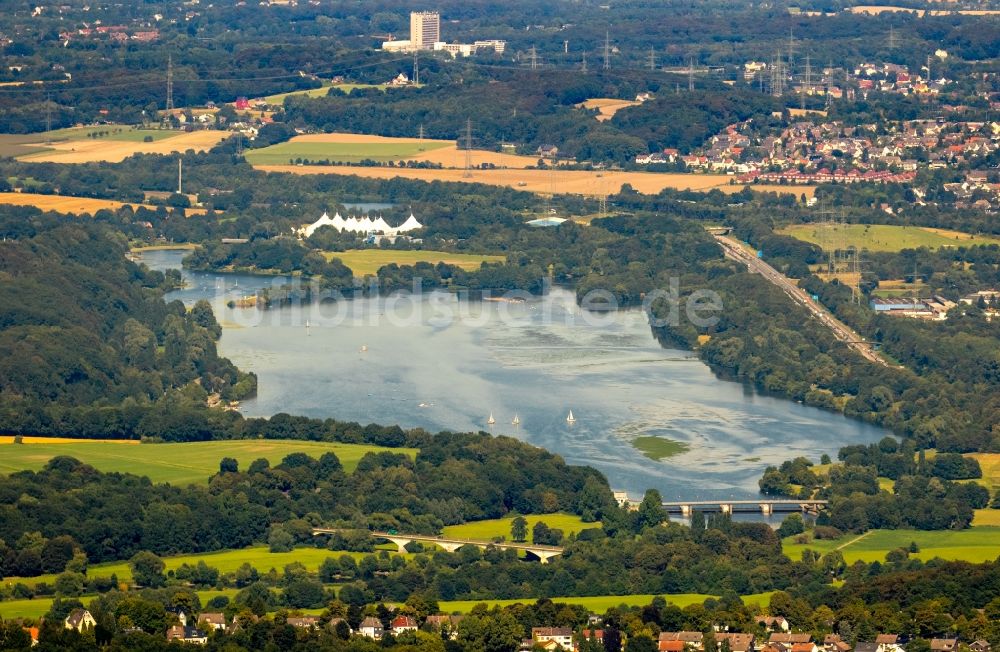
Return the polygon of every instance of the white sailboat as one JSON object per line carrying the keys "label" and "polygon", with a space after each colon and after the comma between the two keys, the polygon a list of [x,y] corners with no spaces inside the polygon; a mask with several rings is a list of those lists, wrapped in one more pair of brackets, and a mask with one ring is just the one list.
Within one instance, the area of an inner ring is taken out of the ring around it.
{"label": "white sailboat", "polygon": [[515,413],[515,415],[512,421],[512,425],[518,426],[520,425],[520,421],[519,417],[517,413]]}
{"label": "white sailboat", "polygon": [[362,345],[360,349],[361,352],[367,352],[368,350],[368,349],[367,345]]}
{"label": "white sailboat", "polygon": [[576,420],[573,414],[572,410],[569,410],[568,417],[567,415],[566,421],[571,424],[576,422]]}
{"label": "white sailboat", "polygon": [[488,425],[494,425],[496,422],[494,416],[492,412],[491,411],[489,417],[487,421]]}

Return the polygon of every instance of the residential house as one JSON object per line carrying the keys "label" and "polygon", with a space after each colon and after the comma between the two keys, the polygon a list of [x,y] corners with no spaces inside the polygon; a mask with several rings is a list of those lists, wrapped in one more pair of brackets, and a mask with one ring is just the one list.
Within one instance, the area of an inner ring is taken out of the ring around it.
{"label": "residential house", "polygon": [[227,627],[226,619],[224,614],[220,612],[206,612],[199,615],[197,626],[207,630],[219,631],[217,630],[225,631]]}
{"label": "residential house", "polygon": [[585,629],[581,631],[581,636],[584,641],[588,641],[592,638],[599,644],[603,646],[604,642],[604,629]]}
{"label": "residential house", "polygon": [[433,615],[427,617],[425,624],[444,635],[450,640],[456,639],[458,634],[458,624],[461,620],[463,616],[459,615]]}
{"label": "residential house", "polygon": [[96,625],[96,621],[88,610],[78,608],[72,610],[65,620],[65,628],[82,632],[87,629],[92,628]]}
{"label": "residential house", "polygon": [[383,637],[384,631],[382,623],[376,618],[369,616],[362,621],[358,629],[359,634],[363,636],[377,640],[379,640]]}
{"label": "residential house", "polygon": [[824,637],[823,643],[821,647],[824,652],[851,652],[852,649],[850,644],[842,640],[841,636],[837,634],[829,634]]}
{"label": "residential house", "polygon": [[320,626],[320,619],[316,616],[303,616],[301,617],[288,617],[286,622],[294,627],[306,629],[317,628]]}
{"label": "residential house", "polygon": [[411,631],[416,631],[418,627],[416,620],[410,616],[400,615],[395,617],[391,623],[391,631],[394,635],[398,635],[404,632]]}
{"label": "residential house", "polygon": [[991,652],[991,646],[989,642],[983,639],[979,639],[968,645],[971,652]]}
{"label": "residential house", "polygon": [[703,650],[703,635],[701,632],[689,631],[681,631],[679,632],[661,632],[658,641],[658,649],[662,652],[680,652],[686,649]]}
{"label": "residential house", "polygon": [[819,652],[820,648],[814,643],[810,641],[811,642],[801,642],[793,643],[790,648],[788,652]]}
{"label": "residential house", "polygon": [[747,633],[717,633],[715,636],[717,644],[721,650],[724,642],[727,642],[730,652],[753,652],[755,647],[755,638],[753,634]]}
{"label": "residential house", "polygon": [[537,152],[541,157],[552,158],[556,157],[558,155],[559,149],[556,145],[545,144],[537,147]]}
{"label": "residential house", "polygon": [[773,632],[768,639],[768,643],[779,644],[792,645],[811,642],[811,635],[807,633],[799,633]]}
{"label": "residential house", "polygon": [[892,634],[880,634],[875,638],[875,643],[877,647],[877,652],[903,652],[903,646],[899,643],[899,639],[898,635]]}
{"label": "residential house", "polygon": [[189,627],[185,625],[173,625],[167,631],[166,637],[168,642],[176,640],[185,643],[205,645],[208,640],[207,634],[194,627]]}
{"label": "residential house", "polygon": [[31,647],[36,647],[39,643],[39,633],[40,629],[37,625],[32,627],[22,627],[23,630],[28,633],[31,640]]}
{"label": "residential house", "polygon": [[548,647],[549,644],[555,644],[549,649],[555,649],[556,646],[565,650],[570,650],[574,649],[573,634],[573,629],[566,627],[536,627],[531,630],[532,640],[536,643],[540,643],[544,647]]}
{"label": "residential house", "polygon": [[932,652],[953,652],[957,649],[958,645],[957,639],[932,639],[930,645]]}

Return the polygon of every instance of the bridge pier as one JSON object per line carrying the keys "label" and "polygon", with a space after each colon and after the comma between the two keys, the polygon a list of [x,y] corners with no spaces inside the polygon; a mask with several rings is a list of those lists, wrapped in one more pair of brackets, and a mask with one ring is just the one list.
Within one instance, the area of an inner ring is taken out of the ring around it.
{"label": "bridge pier", "polygon": [[680,507],[682,516],[685,518],[690,518],[692,509],[690,505],[681,505]]}
{"label": "bridge pier", "polygon": [[387,539],[396,545],[397,545],[398,551],[401,554],[408,552],[405,547],[408,544],[412,542],[412,539],[407,538],[403,537],[384,537]]}
{"label": "bridge pier", "polygon": [[733,505],[726,503],[720,503],[720,510],[722,514],[732,514],[733,509]]}
{"label": "bridge pier", "polygon": [[773,505],[769,503],[763,503],[760,505],[762,514],[766,516],[770,516],[773,512]]}
{"label": "bridge pier", "polygon": [[548,563],[549,559],[556,556],[562,554],[561,551],[542,550],[532,549],[527,550],[538,557],[541,564],[545,564]]}

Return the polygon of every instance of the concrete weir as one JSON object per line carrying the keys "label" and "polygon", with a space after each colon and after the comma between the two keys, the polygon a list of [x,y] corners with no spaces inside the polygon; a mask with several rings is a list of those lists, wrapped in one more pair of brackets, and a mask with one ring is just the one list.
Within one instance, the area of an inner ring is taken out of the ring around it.
{"label": "concrete weir", "polygon": [[[481,549],[485,549],[491,546],[504,550],[509,549],[525,551],[529,555],[538,559],[540,563],[547,563],[551,558],[561,555],[564,549],[560,547],[520,543],[496,542],[467,539],[448,538],[425,535],[375,531],[367,531],[371,536],[387,540],[396,545],[400,553],[406,552],[405,546],[412,542],[431,543],[440,547],[448,552],[454,552],[466,545],[473,545]],[[313,535],[346,533],[354,530],[332,528],[313,528]]]}

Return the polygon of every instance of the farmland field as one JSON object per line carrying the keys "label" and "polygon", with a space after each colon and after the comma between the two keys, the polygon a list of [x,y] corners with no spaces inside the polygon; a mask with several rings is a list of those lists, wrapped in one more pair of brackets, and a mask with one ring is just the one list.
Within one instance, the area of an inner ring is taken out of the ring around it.
{"label": "farmland field", "polygon": [[909,248],[927,247],[933,249],[945,246],[1000,243],[1000,238],[990,236],[974,235],[953,231],[920,227],[886,225],[840,224],[823,223],[794,225],[783,228],[777,232],[820,246],[825,249],[853,247],[875,251],[895,252]]}
{"label": "farmland field", "polygon": [[375,275],[381,267],[393,263],[400,265],[412,265],[417,262],[428,262],[432,264],[443,262],[468,270],[479,268],[483,261],[500,262],[505,260],[504,256],[454,253],[440,251],[364,249],[365,250],[350,250],[343,252],[324,252],[327,259],[337,258],[357,276]]}
{"label": "farmland field", "polygon": [[[17,192],[1,192],[0,197],[0,204],[26,206],[33,206],[45,211],[77,214],[82,213],[93,214],[99,210],[106,209],[114,211],[126,206],[130,206],[134,209],[143,206],[151,210],[156,210],[158,206],[147,204],[139,204],[92,198]],[[203,208],[189,208],[184,210],[188,214],[203,214],[207,210]],[[167,207],[168,212],[173,208]]]}
{"label": "farmland field", "polygon": [[[731,178],[725,175],[610,171],[600,172],[577,170],[524,169],[473,169],[467,178],[463,169],[437,169],[288,165],[258,165],[258,169],[270,172],[283,172],[303,175],[314,174],[334,174],[383,179],[406,178],[426,181],[461,182],[503,186],[541,194],[575,194],[593,196],[617,193],[626,182],[640,193],[655,194],[666,188],[697,190],[708,190],[716,188],[723,192],[732,193],[742,190],[742,186],[728,184]],[[751,186],[756,191],[774,191],[792,194],[811,193],[814,188],[805,186],[781,186],[771,187]]]}
{"label": "farmland field", "polygon": [[84,440],[74,440],[70,443],[34,443],[12,444],[12,437],[1,437],[0,442],[0,473],[9,473],[25,469],[39,470],[54,456],[69,455],[104,472],[126,472],[147,476],[154,482],[168,482],[175,485],[207,482],[208,478],[217,472],[220,460],[224,457],[232,457],[238,460],[242,469],[258,458],[266,458],[276,465],[286,456],[294,452],[302,452],[317,458],[325,452],[332,452],[338,456],[346,471],[351,472],[366,453],[388,450],[415,455],[415,449],[389,449],[366,445],[285,440],[241,440],[137,445],[130,441],[112,442],[96,442]]}
{"label": "farmland field", "polygon": [[452,141],[391,138],[383,138],[372,136],[356,137],[350,134],[317,134],[313,135],[297,136],[286,142],[255,150],[248,150],[245,155],[247,160],[253,165],[280,165],[287,164],[295,159],[326,160],[333,162],[357,162],[367,159],[382,161],[406,159],[431,150],[455,145]]}
{"label": "farmland field", "polygon": [[[648,594],[633,594],[618,596],[562,597],[551,597],[552,602],[566,603],[583,606],[593,613],[603,613],[608,609],[623,604],[631,606],[646,606],[658,595]],[[466,613],[478,604],[496,605],[503,606],[514,604],[533,604],[537,599],[513,599],[509,600],[483,600],[441,601],[438,606],[442,612],[448,613],[453,612]],[[700,594],[660,594],[668,603],[681,607],[702,603],[707,599],[715,596]],[[757,604],[766,607],[770,599],[771,593],[741,596],[745,604]]]}
{"label": "farmland field", "polygon": [[[510,517],[471,522],[458,525],[446,526],[443,530],[443,536],[463,539],[484,540],[490,540],[496,537],[503,536],[511,541],[511,523],[515,517]],[[583,529],[601,527],[600,522],[594,523],[585,523],[576,515],[563,513],[524,516],[527,522],[528,538],[530,542],[532,529],[537,522],[543,522],[551,528],[563,530],[565,536]]]}
{"label": "farmland field", "polygon": [[637,106],[641,103],[635,101],[610,98],[592,98],[578,104],[576,106],[581,108],[590,109],[595,109],[599,112],[596,118],[599,121],[609,121],[618,111],[628,107]]}
{"label": "farmland field", "polygon": [[[212,130],[188,132],[149,130],[138,130],[109,133],[107,137],[91,138],[86,134],[105,128],[92,127],[51,132],[58,135],[51,144],[45,144],[46,134],[32,134],[31,140],[25,140],[24,136],[16,136],[19,142],[11,143],[8,136],[0,137],[0,146],[22,147],[37,146],[42,151],[19,154],[20,159],[31,162],[77,163],[100,162],[119,162],[136,153],[164,154],[189,150],[206,151],[228,136],[228,132]],[[142,142],[146,136],[152,136],[153,142]]]}
{"label": "farmland field", "polygon": [[937,557],[948,560],[963,560],[978,563],[1000,557],[1000,527],[976,527],[965,530],[931,531],[903,530],[873,530],[861,536],[851,534],[839,539],[814,541],[808,544],[795,544],[790,538],[783,541],[784,554],[792,559],[800,559],[803,549],[810,548],[822,554],[839,548],[848,564],[858,560],[866,562],[884,561],[886,554],[895,548],[908,547],[911,542],[917,542],[920,551],[911,555],[922,560],[927,560]]}

